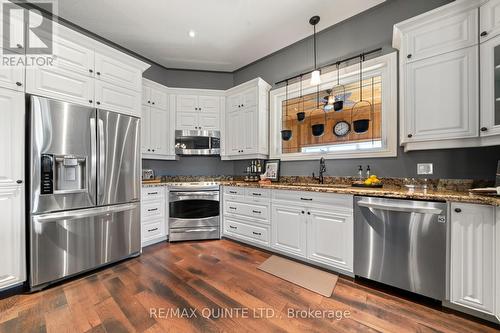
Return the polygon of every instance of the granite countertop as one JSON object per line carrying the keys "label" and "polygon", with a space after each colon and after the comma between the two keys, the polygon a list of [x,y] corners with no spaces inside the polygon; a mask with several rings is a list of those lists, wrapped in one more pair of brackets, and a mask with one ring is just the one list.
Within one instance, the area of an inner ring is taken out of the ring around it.
{"label": "granite countertop", "polygon": [[[218,180],[216,179],[212,181],[218,182],[222,185],[227,186],[258,188],[283,190],[308,191],[322,193],[333,193],[354,195],[384,197],[390,198],[428,200],[437,201],[446,201],[470,203],[500,206],[500,197],[482,195],[469,193],[468,191],[446,190],[416,190],[411,192],[404,188],[396,186],[385,186],[382,188],[358,188],[349,186],[345,184],[325,184],[321,185],[317,184],[297,183],[274,183],[262,185],[256,182],[250,182],[227,180]],[[167,186],[172,183],[180,181],[165,181],[158,183],[147,183],[143,184],[144,187],[159,186]]]}

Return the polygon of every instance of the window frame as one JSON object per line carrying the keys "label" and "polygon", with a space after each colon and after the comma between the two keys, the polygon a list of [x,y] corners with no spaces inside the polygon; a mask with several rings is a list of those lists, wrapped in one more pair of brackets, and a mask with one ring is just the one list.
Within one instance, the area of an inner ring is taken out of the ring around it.
{"label": "window frame", "polygon": [[[282,121],[282,104],[286,97],[284,86],[270,91],[270,158],[285,161],[316,160],[322,157],[329,159],[344,159],[388,157],[396,157],[398,152],[398,125],[397,120],[398,108],[397,91],[398,87],[397,66],[398,61],[397,51],[365,61],[363,65],[363,80],[379,75],[381,76],[382,92],[382,104],[381,115],[382,119],[381,130],[382,145],[381,149],[357,150],[319,153],[306,153],[302,152],[292,153],[282,153],[282,141],[281,137]],[[354,64],[340,69],[340,84],[346,85],[353,82],[359,81],[359,64]],[[331,88],[337,83],[337,70],[333,71],[321,75],[320,91]],[[300,80],[298,82],[288,85],[288,97],[295,97],[300,95]],[[310,86],[309,80],[302,80],[303,95],[316,92],[316,86]]]}

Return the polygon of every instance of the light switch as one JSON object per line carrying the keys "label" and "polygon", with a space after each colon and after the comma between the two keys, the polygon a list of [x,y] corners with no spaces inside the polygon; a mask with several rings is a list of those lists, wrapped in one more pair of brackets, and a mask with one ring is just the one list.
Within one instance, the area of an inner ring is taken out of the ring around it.
{"label": "light switch", "polygon": [[418,163],[417,166],[417,174],[420,175],[432,175],[433,173],[433,164],[431,163]]}

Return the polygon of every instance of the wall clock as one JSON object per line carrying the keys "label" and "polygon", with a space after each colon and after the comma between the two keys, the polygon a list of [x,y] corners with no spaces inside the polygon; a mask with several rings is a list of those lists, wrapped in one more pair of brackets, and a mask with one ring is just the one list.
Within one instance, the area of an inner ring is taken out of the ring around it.
{"label": "wall clock", "polygon": [[342,137],[347,135],[351,130],[351,126],[348,122],[344,121],[340,121],[336,123],[333,129],[334,134],[338,137]]}

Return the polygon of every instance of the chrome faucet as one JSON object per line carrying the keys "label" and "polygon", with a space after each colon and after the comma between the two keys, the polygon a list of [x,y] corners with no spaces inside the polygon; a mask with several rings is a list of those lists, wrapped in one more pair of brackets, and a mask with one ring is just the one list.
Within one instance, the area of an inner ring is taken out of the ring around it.
{"label": "chrome faucet", "polygon": [[312,177],[316,180],[318,180],[319,184],[324,184],[324,174],[326,171],[326,165],[324,157],[321,157],[320,160],[319,177],[315,177],[315,173],[313,171]]}

